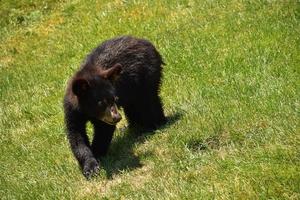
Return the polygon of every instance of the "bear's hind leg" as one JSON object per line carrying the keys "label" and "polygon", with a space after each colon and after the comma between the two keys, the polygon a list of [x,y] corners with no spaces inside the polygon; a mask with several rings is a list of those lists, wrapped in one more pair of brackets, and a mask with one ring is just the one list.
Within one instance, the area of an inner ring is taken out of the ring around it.
{"label": "bear's hind leg", "polygon": [[141,113],[142,118],[145,123],[145,125],[148,125],[154,129],[158,128],[160,126],[165,124],[166,122],[166,118],[164,114],[163,107],[160,97],[157,95],[153,95],[149,97],[144,99],[144,107],[145,111]]}
{"label": "bear's hind leg", "polygon": [[146,130],[154,130],[158,128],[160,126],[166,123],[166,119],[164,113],[163,114],[163,109],[161,101],[158,95],[147,95],[140,99],[135,101],[129,106],[123,106],[124,110],[125,113],[130,125],[133,126],[137,125],[142,128]]}

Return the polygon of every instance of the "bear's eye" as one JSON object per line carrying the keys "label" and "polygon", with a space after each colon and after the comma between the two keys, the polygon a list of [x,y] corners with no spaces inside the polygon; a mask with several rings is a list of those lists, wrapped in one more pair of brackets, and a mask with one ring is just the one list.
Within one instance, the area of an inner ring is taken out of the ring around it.
{"label": "bear's eye", "polygon": [[99,107],[103,107],[104,105],[103,101],[98,101],[98,105]]}

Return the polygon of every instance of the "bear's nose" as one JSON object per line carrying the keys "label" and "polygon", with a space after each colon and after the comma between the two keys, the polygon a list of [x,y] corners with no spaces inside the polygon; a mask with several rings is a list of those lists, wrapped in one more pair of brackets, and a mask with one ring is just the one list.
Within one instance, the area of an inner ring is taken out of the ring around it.
{"label": "bear's nose", "polygon": [[117,109],[117,107],[114,103],[113,107],[112,105],[110,109],[112,119],[114,123],[115,123],[119,122],[122,118],[120,114]]}
{"label": "bear's nose", "polygon": [[117,113],[113,115],[113,121],[114,123],[118,123],[122,118],[120,114],[118,113]]}

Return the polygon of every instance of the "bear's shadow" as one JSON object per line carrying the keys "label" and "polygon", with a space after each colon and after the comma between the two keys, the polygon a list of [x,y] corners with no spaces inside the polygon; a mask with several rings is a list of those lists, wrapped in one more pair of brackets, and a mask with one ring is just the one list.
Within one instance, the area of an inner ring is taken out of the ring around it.
{"label": "bear's shadow", "polygon": [[[157,130],[152,131],[148,131],[144,132],[138,129],[130,128],[126,128],[126,130],[121,131],[122,136],[119,136],[114,139],[110,147],[108,155],[102,158],[100,162],[102,167],[105,171],[108,179],[113,179],[113,176],[118,174],[125,170],[132,170],[143,166],[140,161],[140,157],[134,153],[133,149],[135,145],[144,143],[149,137],[155,133],[157,134]],[[177,112],[167,117],[167,123],[160,127],[156,129],[158,130],[162,130],[169,127],[181,118],[183,114],[182,112]],[[151,154],[151,152],[147,152],[144,154]],[[148,156],[146,155],[139,155],[142,156]]]}

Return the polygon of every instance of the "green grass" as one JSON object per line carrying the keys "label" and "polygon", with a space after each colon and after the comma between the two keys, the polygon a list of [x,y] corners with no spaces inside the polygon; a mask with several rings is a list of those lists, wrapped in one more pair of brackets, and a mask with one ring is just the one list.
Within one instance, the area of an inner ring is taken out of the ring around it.
{"label": "green grass", "polygon": [[[218,199],[300,199],[300,134],[299,130],[300,42],[300,4],[297,0],[277,1],[254,0],[178,1],[80,1],[45,1],[7,0],[0,2],[0,169],[0,199]],[[100,176],[90,181],[85,180],[71,152],[64,132],[62,100],[67,80],[79,66],[86,54],[103,40],[125,34],[148,38],[157,46],[167,64],[164,69],[164,78],[161,92],[166,114],[174,120],[168,126],[144,137],[136,138],[122,129],[127,121],[122,121],[112,143],[109,154],[102,162]]]}

